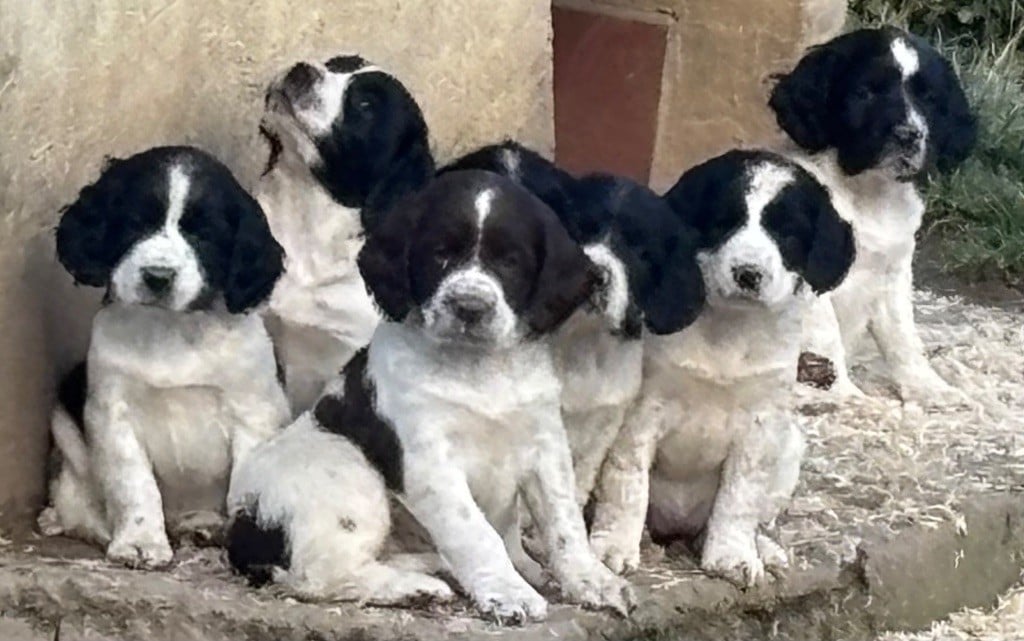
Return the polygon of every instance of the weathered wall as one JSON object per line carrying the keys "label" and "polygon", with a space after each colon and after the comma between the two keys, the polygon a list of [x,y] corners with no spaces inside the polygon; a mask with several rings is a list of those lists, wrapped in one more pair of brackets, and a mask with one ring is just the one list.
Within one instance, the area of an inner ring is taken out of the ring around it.
{"label": "weathered wall", "polygon": [[[157,144],[186,143],[201,145],[225,161],[251,186],[266,153],[256,134],[263,86],[273,74],[295,59],[311,56],[325,58],[341,51],[356,51],[397,73],[420,100],[432,129],[434,146],[441,159],[506,134],[548,151],[553,146],[552,125],[549,3],[545,0],[303,0],[205,0],[197,3],[172,0],[0,0],[0,368],[0,528],[26,523],[42,497],[47,414],[54,373],[68,357],[59,349],[52,360],[53,344],[80,344],[89,316],[70,304],[52,326],[58,336],[48,346],[40,305],[65,306],[65,282],[52,283],[36,264],[50,265],[52,247],[28,241],[54,224],[60,206],[70,201],[83,184],[94,179],[104,154],[123,155]],[[26,257],[34,264],[26,276]]]}
{"label": "weathered wall", "polygon": [[656,21],[669,26],[664,69],[658,129],[650,182],[658,192],[671,186],[683,170],[702,160],[735,146],[775,142],[778,133],[773,118],[766,106],[770,75],[792,65],[806,46],[821,42],[840,32],[845,15],[846,0],[565,0],[565,6],[617,12],[626,18]]}

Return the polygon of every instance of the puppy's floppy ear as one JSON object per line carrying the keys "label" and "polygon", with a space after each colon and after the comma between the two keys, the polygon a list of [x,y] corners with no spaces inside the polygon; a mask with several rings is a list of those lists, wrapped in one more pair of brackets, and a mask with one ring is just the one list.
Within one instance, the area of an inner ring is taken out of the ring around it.
{"label": "puppy's floppy ear", "polygon": [[845,278],[852,265],[857,252],[853,235],[853,227],[838,214],[825,187],[815,182],[807,197],[807,215],[813,218],[814,224],[810,250],[807,255],[807,265],[804,271],[804,279],[816,294],[822,294],[837,287]]}
{"label": "puppy's floppy ear", "polygon": [[229,206],[232,210],[229,215],[234,223],[235,232],[224,290],[224,296],[227,309],[232,313],[246,312],[269,297],[277,281],[284,271],[284,251],[272,234],[264,213],[256,200],[239,185],[234,182],[234,192]]}
{"label": "puppy's floppy ear", "polygon": [[558,327],[590,296],[599,279],[598,270],[587,257],[579,245],[573,241],[554,213],[540,201],[532,197],[542,223],[543,261],[535,282],[531,298],[524,313],[525,322],[535,334],[547,333]]}
{"label": "puppy's floppy ear", "polygon": [[435,162],[426,139],[425,124],[422,131],[415,127],[416,132],[410,132],[405,142],[401,146],[402,150],[391,167],[371,191],[360,213],[364,230],[371,230],[377,223],[379,218],[383,216],[399,201],[406,196],[424,187],[433,177],[435,170]]}
{"label": "puppy's floppy ear", "polygon": [[99,287],[106,285],[115,266],[134,241],[140,236],[143,221],[132,219],[124,207],[136,177],[125,160],[106,158],[100,177],[96,182],[83,188],[76,201],[63,209],[61,219],[56,229],[56,245],[58,258],[77,283]]}
{"label": "puppy's floppy ear", "polygon": [[685,171],[676,183],[662,198],[687,229],[696,233],[695,239],[698,250],[717,246],[744,222],[742,215],[745,210],[742,191],[736,178],[742,175],[748,154],[738,150],[732,150]]}
{"label": "puppy's floppy ear", "polygon": [[702,275],[695,259],[696,246],[695,233],[680,228],[673,236],[664,237],[659,241],[669,245],[668,251],[660,256],[660,261],[647,257],[646,273],[642,279],[637,278],[633,285],[637,303],[643,311],[645,325],[653,334],[670,334],[681,330],[696,320],[705,303],[705,290]]}
{"label": "puppy's floppy ear", "polygon": [[801,59],[793,71],[776,76],[777,82],[771,93],[769,106],[775,113],[778,124],[798,146],[812,153],[821,151],[830,145],[828,100],[832,81],[839,65],[840,56],[831,43],[813,48]]}
{"label": "puppy's floppy ear", "polygon": [[938,53],[922,38],[908,35],[922,54],[922,68],[910,80],[910,89],[929,126],[929,152],[933,156],[936,167],[943,172],[953,169],[967,158],[977,141],[977,120],[971,110],[966,96],[952,64]]}
{"label": "puppy's floppy ear", "polygon": [[402,321],[414,306],[409,275],[409,249],[424,206],[422,199],[415,198],[410,193],[395,204],[388,212],[377,219],[373,228],[367,232],[366,240],[357,258],[357,264],[368,291],[381,311],[392,321]]}

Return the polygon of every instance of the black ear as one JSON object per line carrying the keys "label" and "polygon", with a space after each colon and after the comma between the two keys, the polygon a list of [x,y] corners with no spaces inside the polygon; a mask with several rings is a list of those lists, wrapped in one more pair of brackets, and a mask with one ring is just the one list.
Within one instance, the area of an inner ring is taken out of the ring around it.
{"label": "black ear", "polygon": [[745,222],[746,212],[741,179],[753,152],[733,150],[709,160],[684,172],[675,185],[662,198],[675,214],[678,220],[688,229],[696,232],[696,244],[699,249],[716,247]]}
{"label": "black ear", "polygon": [[648,258],[645,277],[634,285],[636,300],[644,314],[645,325],[653,334],[669,334],[682,330],[696,320],[705,303],[705,291],[703,277],[695,259],[695,242],[692,234],[679,229],[674,236],[665,237],[662,242],[674,246],[656,262]]}
{"label": "black ear", "polygon": [[839,216],[831,201],[828,191],[815,181],[807,186],[801,195],[801,207],[811,220],[813,231],[803,276],[815,293],[821,294],[833,289],[842,282],[853,263],[856,254],[854,234],[851,225]]}
{"label": "black ear", "polygon": [[[137,216],[131,207],[139,191],[138,174],[126,160],[106,159],[101,175],[96,182],[83,188],[75,202],[63,209],[61,219],[56,230],[56,245],[58,258],[77,283],[99,287],[105,286],[115,266],[133,243],[145,234],[147,224],[151,222],[154,229],[159,223],[155,220],[149,221]],[[144,213],[155,216],[162,214],[155,208]]]}
{"label": "black ear", "polygon": [[409,254],[410,244],[424,206],[422,200],[408,195],[396,203],[386,214],[378,218],[373,228],[367,233],[365,243],[357,257],[357,264],[368,291],[382,312],[392,321],[402,321],[414,306],[409,277]]}
{"label": "black ear", "polygon": [[929,152],[933,156],[935,165],[941,171],[949,171],[965,160],[975,146],[977,139],[977,123],[961,84],[951,63],[936,52],[922,39],[913,37],[919,51],[924,51],[922,69],[910,80],[910,88],[929,126],[930,147]]}
{"label": "black ear", "polygon": [[414,135],[410,134],[399,155],[380,181],[372,189],[360,214],[364,230],[372,230],[382,216],[404,197],[421,189],[432,179],[435,171],[435,162],[426,139],[426,132]]}
{"label": "black ear", "polygon": [[230,218],[235,222],[235,233],[224,291],[226,307],[232,313],[246,312],[269,297],[277,281],[284,271],[284,251],[272,234],[265,216],[257,201],[236,183]]}
{"label": "black ear", "polygon": [[599,281],[598,271],[578,244],[574,242],[553,212],[539,201],[535,201],[542,223],[543,261],[534,286],[533,292],[524,314],[525,322],[535,334],[542,334],[552,331],[568,318],[591,294]]}
{"label": "black ear", "polygon": [[839,54],[828,44],[811,49],[790,73],[777,76],[777,82],[771,93],[769,106],[775,113],[778,124],[798,146],[812,153],[819,152],[830,145],[830,137],[828,123],[829,114],[828,103],[830,88],[840,60]]}

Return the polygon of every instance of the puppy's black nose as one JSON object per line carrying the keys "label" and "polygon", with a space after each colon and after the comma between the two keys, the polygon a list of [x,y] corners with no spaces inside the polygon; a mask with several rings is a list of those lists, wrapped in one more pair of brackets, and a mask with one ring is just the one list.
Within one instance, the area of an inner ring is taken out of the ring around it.
{"label": "puppy's black nose", "polygon": [[732,269],[733,277],[736,283],[742,290],[754,292],[758,290],[762,278],[762,274],[756,267],[749,265],[741,265]]}
{"label": "puppy's black nose", "polygon": [[309,64],[304,62],[299,62],[290,69],[283,80],[283,86],[286,92],[292,97],[304,95],[309,92],[320,77],[320,73],[316,68]]}
{"label": "puppy's black nose", "polygon": [[473,325],[477,324],[487,316],[492,309],[492,305],[486,300],[476,297],[462,297],[450,299],[446,303],[454,316],[467,325]]}
{"label": "puppy's black nose", "polygon": [[165,267],[147,267],[142,269],[142,281],[146,288],[154,295],[159,297],[165,295],[171,288],[175,282],[176,273],[174,269]]}

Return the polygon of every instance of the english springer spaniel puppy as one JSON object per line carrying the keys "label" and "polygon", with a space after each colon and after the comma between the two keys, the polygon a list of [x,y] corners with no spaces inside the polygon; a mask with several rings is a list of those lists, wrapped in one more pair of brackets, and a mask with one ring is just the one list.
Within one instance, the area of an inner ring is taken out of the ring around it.
{"label": "english springer spaniel puppy", "polygon": [[267,168],[257,187],[257,199],[266,212],[273,232],[287,250],[286,271],[270,301],[269,323],[284,365],[288,395],[296,414],[310,407],[320,395],[324,385],[356,351],[367,344],[380,318],[354,263],[363,242],[363,233],[373,222],[375,215],[404,194],[423,185],[433,175],[434,165],[429,148],[427,128],[417,103],[396,78],[357,55],[343,55],[323,62],[299,62],[272,83],[267,92],[261,130],[270,142],[271,152]]}
{"label": "english springer spaniel puppy", "polygon": [[533,561],[521,554],[518,509],[522,497],[542,535],[553,574],[568,601],[626,612],[632,596],[625,582],[606,569],[588,548],[583,518],[575,500],[571,459],[559,411],[559,387],[546,337],[589,296],[597,278],[592,265],[545,205],[513,182],[484,171],[449,172],[393,208],[368,236],[358,260],[361,273],[388,320],[379,325],[367,349],[358,353],[313,409],[251,457],[233,485],[229,502],[236,517],[229,536],[229,556],[234,566],[258,580],[268,576],[308,595],[389,602],[420,593],[443,595],[448,591],[432,579],[376,560],[389,528],[386,489],[394,492],[428,532],[455,579],[483,612],[504,620],[545,617],[547,603],[519,572],[534,576]]}
{"label": "english springer spaniel puppy", "polygon": [[968,155],[976,138],[975,121],[951,64],[924,40],[893,27],[854,31],[810,50],[791,72],[780,77],[769,100],[779,124],[799,148],[789,155],[819,179],[830,191],[839,214],[853,225],[858,255],[848,278],[830,297],[823,297],[805,322],[805,349],[833,360],[837,376],[832,388],[839,393],[862,395],[847,372],[847,352],[869,333],[877,344],[904,399],[937,400],[953,390],[931,367],[914,325],[912,303],[912,258],[925,206],[913,182],[931,169],[950,170]]}
{"label": "english springer spaniel puppy", "polygon": [[63,214],[56,232],[57,257],[79,284],[106,288],[106,303],[94,319],[87,360],[61,384],[59,405],[54,412],[51,431],[62,464],[51,484],[51,505],[39,518],[45,534],[66,533],[106,545],[106,557],[132,566],[157,567],[172,559],[167,530],[190,526],[215,527],[223,518],[230,475],[249,450],[288,422],[287,398],[278,379],[272,342],[255,307],[269,297],[282,271],[283,255],[257,202],[245,192],[225,166],[202,151],[187,147],[161,147],[108,163],[96,183],[85,187]]}
{"label": "english springer spaniel puppy", "polygon": [[695,320],[704,302],[703,282],[695,258],[695,240],[692,232],[660,197],[646,187],[622,177],[593,174],[577,180],[540,155],[510,140],[476,150],[440,171],[474,168],[500,173],[526,187],[554,210],[567,230],[601,272],[602,279],[590,308],[577,311],[552,337],[555,364],[562,387],[561,405],[573,458],[578,500],[583,506],[589,498],[607,451],[622,425],[625,413],[638,394],[642,375],[642,328],[657,334],[677,332]]}
{"label": "english springer spaniel puppy", "polygon": [[827,191],[806,171],[779,156],[761,151],[732,151],[687,171],[664,197],[677,214],[700,233],[698,259],[707,293],[707,306],[693,325],[678,333],[644,338],[644,378],[640,394],[607,458],[595,494],[597,501],[590,539],[593,549],[615,572],[635,568],[639,562],[639,547],[645,519],[655,541],[694,536],[705,530],[701,567],[745,586],[761,579],[766,565],[785,563],[786,553],[758,529],[781,511],[796,485],[804,445],[802,436],[789,414],[789,401],[800,344],[802,319],[807,299],[837,286],[855,258],[852,231],[831,205]]}

